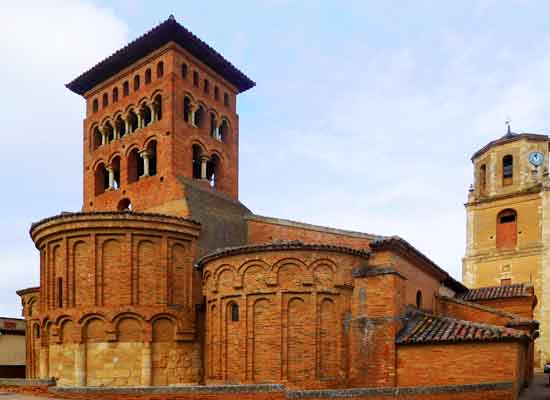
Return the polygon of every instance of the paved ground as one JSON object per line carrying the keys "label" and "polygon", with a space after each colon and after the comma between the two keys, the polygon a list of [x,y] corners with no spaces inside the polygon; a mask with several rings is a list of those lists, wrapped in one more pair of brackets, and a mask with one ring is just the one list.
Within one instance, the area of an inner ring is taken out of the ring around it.
{"label": "paved ground", "polygon": [[521,400],[550,400],[550,392],[549,375],[536,375],[534,379],[529,388],[523,391],[520,397]]}
{"label": "paved ground", "polygon": [[48,398],[31,396],[23,395],[8,393],[0,392],[0,400],[48,400]]}

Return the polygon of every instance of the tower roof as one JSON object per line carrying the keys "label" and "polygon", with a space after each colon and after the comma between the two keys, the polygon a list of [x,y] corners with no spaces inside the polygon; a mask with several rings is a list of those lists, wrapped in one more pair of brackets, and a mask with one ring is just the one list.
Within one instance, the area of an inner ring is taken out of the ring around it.
{"label": "tower roof", "polygon": [[236,87],[239,92],[243,92],[255,86],[254,82],[211,47],[181,25],[171,14],[169,18],[102,61],[66,85],[67,88],[76,93],[82,95],[103,81],[113,76],[117,73],[155,50],[172,41],[176,43],[200,60]]}
{"label": "tower roof", "polygon": [[508,130],[506,134],[503,136],[490,142],[480,149],[473,154],[471,158],[472,161],[483,154],[491,148],[495,146],[504,144],[518,140],[524,138],[531,140],[542,141],[549,141],[549,136],[545,134],[525,133],[515,133]]}

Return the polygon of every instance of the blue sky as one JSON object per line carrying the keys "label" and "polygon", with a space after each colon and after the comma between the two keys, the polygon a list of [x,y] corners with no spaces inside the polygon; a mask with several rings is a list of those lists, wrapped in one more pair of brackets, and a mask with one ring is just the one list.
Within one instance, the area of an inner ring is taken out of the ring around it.
{"label": "blue sky", "polygon": [[229,59],[257,83],[257,87],[239,96],[241,158],[240,163],[240,199],[256,213],[342,228],[402,236],[459,279],[465,244],[465,214],[463,205],[473,176],[469,156],[491,139],[503,135],[505,119],[511,118],[513,131],[547,132],[550,122],[550,27],[547,20],[550,4],[543,1],[294,1],[290,0],[222,1],[47,1],[3,5],[0,15],[0,75],[3,79],[0,101],[2,129],[0,220],[0,315],[19,316],[17,289],[38,284],[38,255],[27,233],[31,222],[64,211],[78,211],[82,201],[82,120],[85,108],[82,99],[64,88],[65,83],[171,15]]}

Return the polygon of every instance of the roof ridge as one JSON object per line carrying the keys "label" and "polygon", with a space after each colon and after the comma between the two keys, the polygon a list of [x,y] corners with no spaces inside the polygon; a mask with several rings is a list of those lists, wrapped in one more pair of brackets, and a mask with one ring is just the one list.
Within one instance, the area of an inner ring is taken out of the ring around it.
{"label": "roof ridge", "polygon": [[209,261],[225,256],[235,255],[245,253],[259,251],[292,250],[319,250],[343,252],[349,254],[355,255],[366,258],[370,257],[370,251],[366,250],[355,249],[350,247],[327,244],[313,243],[307,243],[297,240],[291,240],[289,241],[280,241],[265,243],[258,243],[235,246],[231,246],[217,249],[203,256],[196,261],[194,266],[197,268],[202,268],[203,264]]}

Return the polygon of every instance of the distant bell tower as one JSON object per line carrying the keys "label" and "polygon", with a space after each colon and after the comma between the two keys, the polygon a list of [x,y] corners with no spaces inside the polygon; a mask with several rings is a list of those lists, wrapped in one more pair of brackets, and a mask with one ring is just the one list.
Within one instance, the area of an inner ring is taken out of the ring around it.
{"label": "distant bell tower", "polygon": [[192,213],[189,208],[189,184],[238,201],[239,128],[236,102],[238,94],[255,86],[253,82],[218,53],[183,27],[172,16],[164,22],[92,68],[67,85],[69,89],[85,98],[87,107],[84,123],[84,197],[83,211],[129,210],[159,212],[188,216]]}
{"label": "distant bell tower", "polygon": [[550,182],[548,171],[549,137],[545,135],[526,133],[513,133],[507,122],[506,134],[500,138],[492,141],[473,154],[474,183],[470,189],[466,205],[467,217],[467,241],[466,252],[463,262],[463,284],[472,288],[487,286],[506,286],[518,283],[531,283],[534,287],[538,302],[534,317],[541,322],[541,337],[536,341],[535,363],[539,366],[550,359]]}

